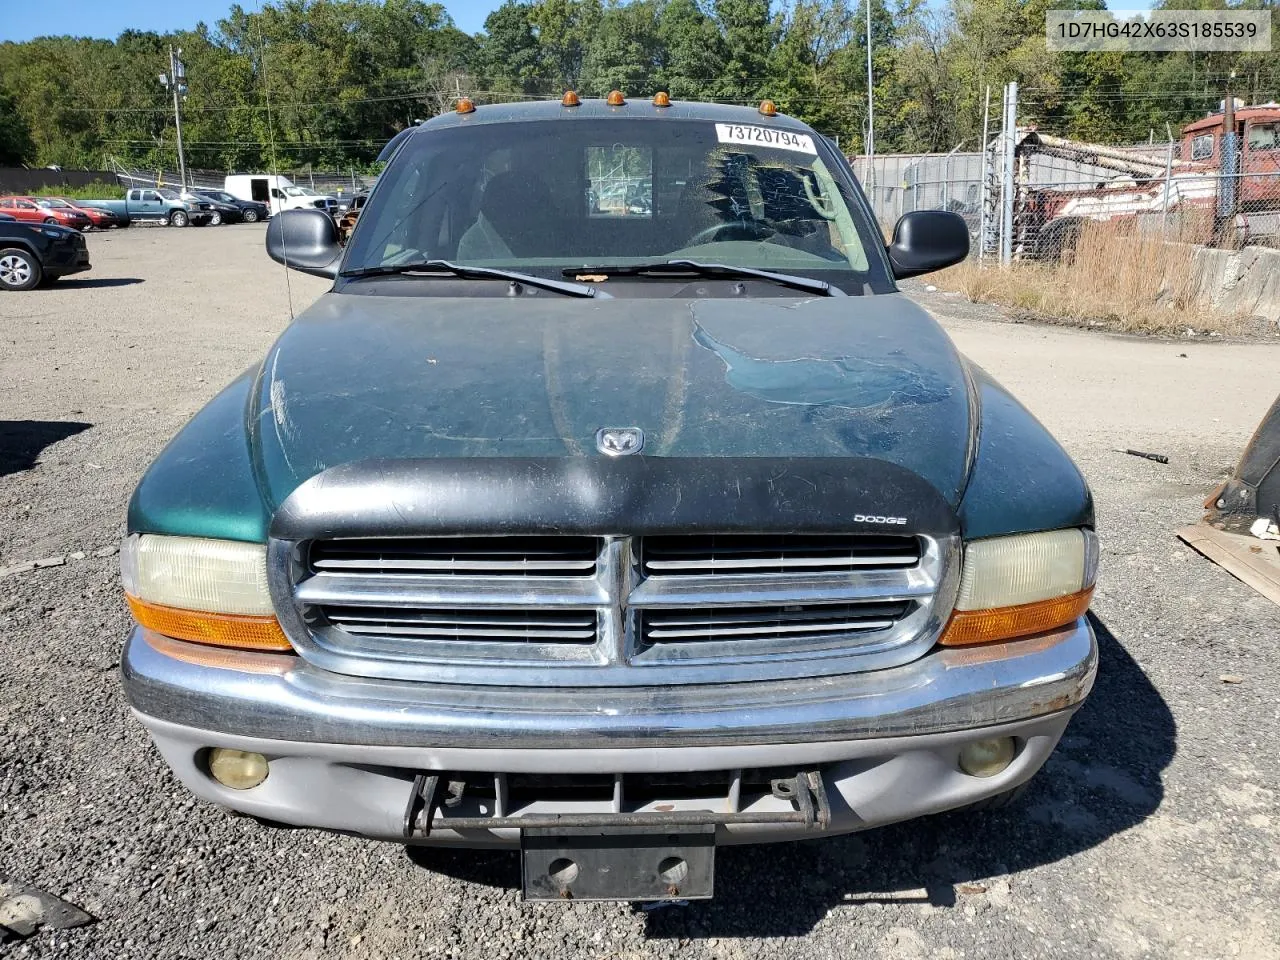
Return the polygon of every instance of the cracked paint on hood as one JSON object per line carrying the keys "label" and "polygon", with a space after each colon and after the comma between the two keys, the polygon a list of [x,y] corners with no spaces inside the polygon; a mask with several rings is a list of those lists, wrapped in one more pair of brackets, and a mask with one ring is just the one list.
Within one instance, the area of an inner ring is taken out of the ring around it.
{"label": "cracked paint on hood", "polygon": [[344,295],[330,292],[287,328],[260,368],[247,421],[258,475],[268,507],[278,505],[296,486],[330,466],[358,461],[442,457],[596,457],[595,432],[602,427],[638,426],[646,432],[646,457],[872,457],[906,468],[926,479],[954,507],[963,487],[973,440],[968,379],[951,341],[922,309],[901,295],[841,298],[643,299],[572,300],[553,296],[460,299]]}

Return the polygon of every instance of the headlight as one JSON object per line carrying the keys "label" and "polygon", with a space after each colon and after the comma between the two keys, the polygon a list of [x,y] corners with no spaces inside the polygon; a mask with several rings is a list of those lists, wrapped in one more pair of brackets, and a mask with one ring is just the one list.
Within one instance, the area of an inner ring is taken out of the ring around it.
{"label": "headlight", "polygon": [[122,582],[131,611],[140,625],[171,637],[205,643],[261,650],[291,650],[274,615],[267,585],[265,547],[259,544],[209,539],[135,534],[126,539],[121,552]]}
{"label": "headlight", "polygon": [[1097,538],[1091,530],[1070,529],[973,541],[965,547],[960,587],[953,615],[939,642],[945,645],[966,645],[1007,640],[1057,628],[1076,620],[1087,611],[1095,582],[1098,559]]}

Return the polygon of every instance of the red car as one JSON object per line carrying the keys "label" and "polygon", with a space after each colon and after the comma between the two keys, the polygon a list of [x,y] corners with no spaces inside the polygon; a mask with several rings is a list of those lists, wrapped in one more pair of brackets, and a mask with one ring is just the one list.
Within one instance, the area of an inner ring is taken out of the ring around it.
{"label": "red car", "polygon": [[64,197],[34,197],[36,204],[43,208],[78,211],[88,217],[93,228],[106,230],[111,227],[127,227],[130,223],[109,210],[100,208],[79,205],[73,201]]}
{"label": "red car", "polygon": [[70,206],[45,206],[40,202],[46,198],[11,196],[0,198],[0,210],[11,215],[17,220],[25,222],[35,222],[54,223],[80,230],[87,229],[91,224],[90,218],[85,212]]}

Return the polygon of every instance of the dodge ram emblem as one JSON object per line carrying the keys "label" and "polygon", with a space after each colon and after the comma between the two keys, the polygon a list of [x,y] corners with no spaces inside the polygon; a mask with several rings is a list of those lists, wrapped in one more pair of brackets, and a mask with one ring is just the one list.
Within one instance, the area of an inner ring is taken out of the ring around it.
{"label": "dodge ram emblem", "polygon": [[639,427],[619,427],[617,428],[601,428],[596,435],[596,444],[599,451],[608,456],[621,456],[639,453],[642,449],[644,444],[644,433]]}

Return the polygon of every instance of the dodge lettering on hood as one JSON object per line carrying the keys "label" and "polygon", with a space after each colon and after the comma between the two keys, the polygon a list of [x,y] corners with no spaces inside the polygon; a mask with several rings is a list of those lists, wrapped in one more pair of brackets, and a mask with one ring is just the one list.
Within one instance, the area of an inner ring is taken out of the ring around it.
{"label": "dodge lettering on hood", "polygon": [[1044,428],[1001,386],[960,354],[934,320],[898,290],[895,281],[954,264],[969,253],[966,224],[950,212],[907,213],[886,246],[848,162],[825,137],[772,108],[610,99],[478,106],[469,103],[399,134],[382,152],[387,165],[348,239],[322,210],[287,211],[269,223],[266,252],[290,267],[332,279],[332,288],[288,326],[266,356],[201,410],[153,463],[132,497],[122,558],[124,592],[136,622],[122,659],[126,695],[170,768],[199,797],[270,822],[323,828],[410,844],[520,847],[527,898],[648,900],[711,897],[718,845],[829,836],[955,808],[1011,802],[1046,760],[1093,684],[1098,651],[1087,615],[1098,559],[1091,494],[1078,469]]}

